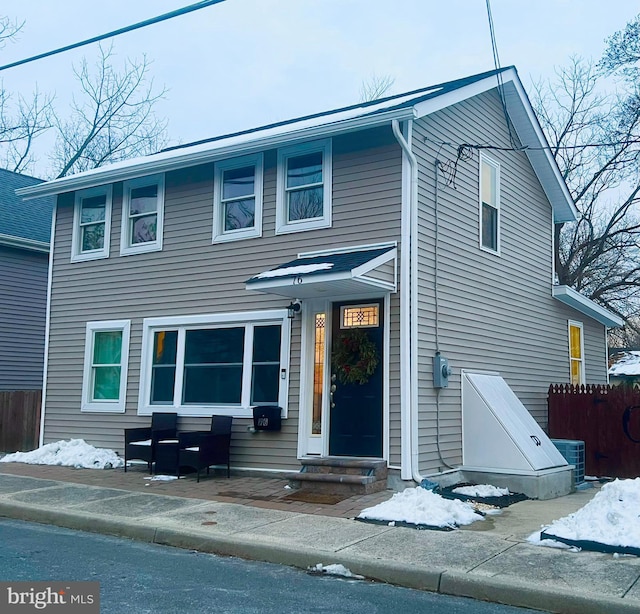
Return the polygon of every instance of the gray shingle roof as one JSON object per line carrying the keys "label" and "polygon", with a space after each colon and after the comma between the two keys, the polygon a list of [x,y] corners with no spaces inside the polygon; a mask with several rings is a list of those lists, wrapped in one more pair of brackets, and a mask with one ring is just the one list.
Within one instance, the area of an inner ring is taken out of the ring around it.
{"label": "gray shingle roof", "polygon": [[43,182],[40,179],[0,169],[0,234],[47,243],[50,241],[51,219],[53,207],[55,201],[54,197],[42,197],[25,202],[14,193],[16,189],[33,185]]}

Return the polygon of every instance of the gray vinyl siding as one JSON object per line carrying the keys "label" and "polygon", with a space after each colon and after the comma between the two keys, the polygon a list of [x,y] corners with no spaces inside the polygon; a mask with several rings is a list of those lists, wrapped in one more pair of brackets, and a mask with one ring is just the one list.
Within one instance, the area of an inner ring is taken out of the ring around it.
{"label": "gray vinyl siding", "polygon": [[[73,213],[73,193],[59,196],[56,223],[45,427],[45,442],[79,436],[94,445],[122,451],[124,427],[147,425],[150,418],[137,416],[143,318],[223,313],[284,308],[290,301],[284,297],[247,291],[244,282],[256,274],[297,257],[298,252],[397,240],[400,234],[401,152],[388,127],[333,138],[332,228],[275,236],[276,150],[264,151],[263,237],[212,244],[213,200],[213,163],[166,173],[163,248],[161,252],[120,256],[122,183],[114,184],[110,258],[85,262],[70,263]],[[131,319],[131,333],[125,414],[82,413],[80,409],[86,322],[90,321]],[[231,466],[276,469],[299,469],[297,455],[300,376],[300,319],[293,320],[289,382],[288,417],[280,433],[248,433],[249,419],[235,418]],[[394,366],[391,375],[391,391],[393,422],[399,424],[398,372]],[[205,427],[209,419],[180,417],[179,428],[187,430]],[[392,354],[398,355],[399,336],[397,316],[391,319]],[[393,311],[398,311],[397,295],[393,296]]]}
{"label": "gray vinyl siding", "polygon": [[41,389],[44,360],[48,258],[48,254],[8,247],[0,246],[0,390],[28,390]]}
{"label": "gray vinyl siding", "polygon": [[[500,164],[501,255],[479,249],[479,161],[477,149],[456,161],[456,144],[467,143],[511,147],[500,100],[494,90],[425,117],[414,124],[413,149],[419,161],[419,360],[420,470],[426,474],[462,464],[461,421],[461,369],[499,371],[537,421],[546,428],[547,416],[546,394],[550,383],[569,382],[568,319],[583,321],[587,382],[606,382],[605,327],[552,298],[552,210],[524,152],[489,149],[485,154]],[[434,284],[435,240],[434,208],[435,200],[434,161],[437,156],[441,163],[438,196],[438,339],[440,352],[449,359],[453,371],[448,387],[437,396],[432,384],[432,357],[436,349],[436,321]],[[440,437],[440,459],[436,437],[438,426]]]}

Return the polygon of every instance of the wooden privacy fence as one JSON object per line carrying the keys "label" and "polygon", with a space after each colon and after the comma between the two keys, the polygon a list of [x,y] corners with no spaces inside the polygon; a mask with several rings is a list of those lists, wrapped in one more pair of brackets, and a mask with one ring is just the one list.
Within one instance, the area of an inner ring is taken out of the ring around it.
{"label": "wooden privacy fence", "polygon": [[625,386],[590,385],[584,386],[560,385],[552,385],[549,390],[548,403],[548,427],[550,438],[580,440],[585,441],[585,471],[586,475],[631,478],[640,476],[640,390]]}
{"label": "wooden privacy fence", "polygon": [[42,394],[42,390],[30,390],[28,391],[0,391],[0,453],[4,452],[27,451],[38,448]]}

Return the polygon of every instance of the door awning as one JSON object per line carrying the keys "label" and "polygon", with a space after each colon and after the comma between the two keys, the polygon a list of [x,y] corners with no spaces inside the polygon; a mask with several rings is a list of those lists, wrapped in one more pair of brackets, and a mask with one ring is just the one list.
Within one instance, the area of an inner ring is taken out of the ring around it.
{"label": "door awning", "polygon": [[303,299],[327,297],[336,298],[351,296],[372,297],[380,296],[382,292],[395,292],[397,288],[397,277],[396,270],[397,248],[387,247],[363,249],[354,248],[346,251],[317,255],[303,256],[256,275],[246,282],[246,289],[289,297]]}

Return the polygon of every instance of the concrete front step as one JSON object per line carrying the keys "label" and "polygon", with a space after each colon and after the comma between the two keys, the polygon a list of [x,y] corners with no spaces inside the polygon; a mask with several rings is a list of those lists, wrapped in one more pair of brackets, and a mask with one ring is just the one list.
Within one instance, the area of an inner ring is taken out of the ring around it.
{"label": "concrete front step", "polygon": [[304,490],[326,493],[345,494],[368,494],[385,490],[387,485],[387,468],[386,461],[377,459],[362,459],[347,457],[337,457],[315,458],[301,459],[302,467],[301,472],[285,474],[292,486]]}

